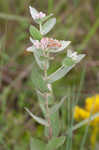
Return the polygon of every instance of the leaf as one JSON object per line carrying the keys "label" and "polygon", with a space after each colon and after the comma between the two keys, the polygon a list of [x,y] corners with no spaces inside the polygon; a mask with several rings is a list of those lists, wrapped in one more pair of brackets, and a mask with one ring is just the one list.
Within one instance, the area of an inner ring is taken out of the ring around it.
{"label": "leaf", "polygon": [[30,46],[32,47],[28,47],[27,50],[29,52],[35,52],[35,50],[36,50],[34,46]]}
{"label": "leaf", "polygon": [[66,96],[64,96],[58,104],[56,104],[51,108],[50,113],[51,114],[52,114],[59,110],[59,109],[62,105],[64,102],[66,98]]}
{"label": "leaf", "polygon": [[[98,117],[99,117],[99,113],[97,113],[93,115],[89,117],[89,118],[82,121],[79,122],[81,123],[78,123],[71,128],[69,129],[72,130],[72,132],[76,130],[89,123],[91,123],[91,121],[92,121]],[[65,135],[65,136],[69,134],[68,130],[64,135]]]}
{"label": "leaf", "polygon": [[57,149],[64,144],[65,138],[66,137],[62,136],[60,137],[53,137],[46,146],[46,150],[56,150]]}
{"label": "leaf", "polygon": [[41,19],[41,22],[43,22],[47,20],[52,16],[54,15],[52,13],[50,14],[49,15],[44,17],[44,18]]}
{"label": "leaf", "polygon": [[45,61],[47,65],[47,70],[49,67],[49,60],[47,60],[43,58],[43,53],[42,55],[43,51],[40,49],[34,51],[34,56],[37,63],[41,70],[44,70]]}
{"label": "leaf", "polygon": [[[52,136],[55,137],[59,135],[61,127],[60,129],[60,125],[59,114],[58,110],[57,112],[53,113],[53,115],[50,115],[51,124],[52,130]],[[45,127],[45,136],[48,137],[49,132],[48,131],[48,127]]]}
{"label": "leaf", "polygon": [[43,78],[41,74],[36,67],[37,66],[34,66],[31,76],[32,81],[34,86],[35,86],[35,88],[42,92],[49,92],[49,90],[47,86],[47,84],[45,80],[43,80]]}
{"label": "leaf", "polygon": [[75,68],[75,65],[81,61],[85,56],[86,55],[82,54],[80,55],[79,55],[78,59],[75,64],[74,64],[70,66],[66,66],[62,65],[57,71],[53,73],[49,76],[48,77],[48,82],[51,83],[52,83],[60,79],[66,75],[74,66]]}
{"label": "leaf", "polygon": [[79,54],[78,56],[79,56],[77,61],[75,62],[78,63],[87,55],[83,54]]}
{"label": "leaf", "polygon": [[62,64],[67,67],[71,66],[76,63],[74,62],[76,61],[71,60],[73,59],[69,57],[67,57],[63,60]]}
{"label": "leaf", "polygon": [[35,51],[34,52],[34,56],[37,63],[41,70],[44,70],[44,61],[41,61],[40,58],[39,50]]}
{"label": "leaf", "polygon": [[40,140],[35,138],[31,138],[30,146],[30,150],[47,150],[45,149],[46,145],[43,141]]}
{"label": "leaf", "polygon": [[[39,91],[38,90],[36,91],[37,93],[40,106],[41,109],[45,117],[46,117],[46,113],[45,104],[46,100],[45,99],[45,95]],[[48,93],[48,104],[52,104],[53,102],[53,97],[51,93]]]}
{"label": "leaf", "polygon": [[43,94],[39,91],[37,90],[38,99],[39,101],[40,107],[44,115],[45,117],[46,115],[45,102],[45,99],[44,94]]}
{"label": "leaf", "polygon": [[62,45],[61,48],[54,50],[50,50],[50,52],[55,53],[63,51],[66,47],[67,49],[67,46],[72,42],[70,41],[60,41],[61,45]]}
{"label": "leaf", "polygon": [[48,82],[51,83],[52,83],[60,79],[66,75],[75,65],[73,65],[69,67],[61,66],[56,72],[52,73],[49,77],[48,75]]}
{"label": "leaf", "polygon": [[29,31],[30,29],[30,33],[32,37],[36,40],[41,40],[42,39],[42,35],[41,35],[39,30],[35,27],[32,25],[31,24]]}
{"label": "leaf", "polygon": [[47,121],[41,118],[36,116],[32,113],[26,108],[25,109],[34,120],[42,125],[47,126],[48,126],[48,125]]}
{"label": "leaf", "polygon": [[99,112],[91,116],[87,119],[86,119],[75,125],[72,129],[72,131],[74,131],[83,126],[84,125],[88,124],[89,122],[92,123],[90,122],[99,117]]}
{"label": "leaf", "polygon": [[35,19],[35,16],[38,15],[39,12],[34,8],[30,6],[29,9],[30,9],[30,13],[33,19]]}
{"label": "leaf", "polygon": [[52,18],[50,19],[43,25],[42,25],[41,29],[41,33],[42,35],[46,35],[54,26],[56,23],[56,18]]}

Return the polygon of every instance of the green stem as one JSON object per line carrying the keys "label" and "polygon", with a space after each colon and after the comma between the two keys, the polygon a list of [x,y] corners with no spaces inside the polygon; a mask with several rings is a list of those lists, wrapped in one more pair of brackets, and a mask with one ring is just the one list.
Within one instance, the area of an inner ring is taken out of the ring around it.
{"label": "green stem", "polygon": [[[46,118],[48,122],[49,125],[48,130],[49,134],[48,139],[51,139],[52,135],[52,129],[51,125],[50,114],[48,104],[48,93],[45,93],[45,97],[46,103],[45,102],[46,111],[47,115],[46,113]],[[45,62],[44,71],[44,77],[46,81],[47,79],[47,64]]]}
{"label": "green stem", "polygon": [[[52,135],[52,130],[50,117],[50,113],[48,105],[48,93],[45,93],[45,99],[46,103],[45,101],[46,113],[46,119],[49,125],[48,130],[49,134],[48,139],[51,139]],[[47,63],[45,60],[44,69],[44,78],[47,82]],[[39,26],[40,32],[41,33],[42,24],[40,22]],[[45,57],[46,55],[45,50],[43,54]]]}

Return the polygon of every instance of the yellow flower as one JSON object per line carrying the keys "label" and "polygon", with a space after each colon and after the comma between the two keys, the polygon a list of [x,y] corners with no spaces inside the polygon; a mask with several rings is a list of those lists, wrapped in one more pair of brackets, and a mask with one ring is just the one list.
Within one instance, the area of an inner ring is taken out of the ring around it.
{"label": "yellow flower", "polygon": [[[74,116],[75,120],[80,121],[78,120],[83,120],[89,118],[90,114],[90,113],[94,114],[99,112],[99,94],[96,95],[91,97],[88,97],[85,101],[85,108],[83,109],[77,106],[75,108],[74,112]],[[95,118],[91,123],[93,125],[95,125],[99,123],[99,117]]]}
{"label": "yellow flower", "polygon": [[[91,97],[88,97],[85,101],[85,108],[83,109],[77,106],[75,107],[74,112],[74,117],[76,121],[78,121],[86,119],[90,117],[90,112],[92,115],[99,112],[99,94],[96,95]],[[90,124],[93,128],[90,140],[91,142],[92,149],[94,149],[95,146],[97,133],[99,132],[99,117],[95,118],[92,122],[91,120],[91,124]]]}
{"label": "yellow flower", "polygon": [[77,106],[76,105],[74,113],[74,117],[77,121],[85,119],[89,117],[90,113],[83,109]]}
{"label": "yellow flower", "polygon": [[98,94],[92,97],[87,98],[86,100],[85,109],[90,112],[92,108],[92,112],[94,113],[99,112],[99,94]]}

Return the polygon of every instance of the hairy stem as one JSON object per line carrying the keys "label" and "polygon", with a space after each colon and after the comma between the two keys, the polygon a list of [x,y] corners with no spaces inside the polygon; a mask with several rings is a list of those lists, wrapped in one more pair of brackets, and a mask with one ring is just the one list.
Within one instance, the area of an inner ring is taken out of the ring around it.
{"label": "hairy stem", "polygon": [[[47,115],[46,113],[46,118],[48,122],[49,125],[48,130],[49,134],[48,139],[51,139],[52,135],[52,131],[50,118],[50,114],[48,104],[48,93],[45,93],[45,97],[46,103],[45,104]],[[44,77],[46,81],[47,79],[47,64],[45,62],[44,71]]]}
{"label": "hairy stem", "polygon": [[[45,101],[46,112],[47,114],[46,115],[46,119],[48,123],[49,127],[48,125],[48,130],[49,134],[48,139],[51,139],[52,135],[52,129],[51,125],[50,114],[48,104],[48,93],[45,93],[45,99],[46,103]],[[45,60],[44,69],[44,77],[46,81],[47,79],[47,63]],[[42,24],[40,22],[39,26],[40,32],[41,33]],[[45,50],[43,55],[46,56],[45,52]]]}

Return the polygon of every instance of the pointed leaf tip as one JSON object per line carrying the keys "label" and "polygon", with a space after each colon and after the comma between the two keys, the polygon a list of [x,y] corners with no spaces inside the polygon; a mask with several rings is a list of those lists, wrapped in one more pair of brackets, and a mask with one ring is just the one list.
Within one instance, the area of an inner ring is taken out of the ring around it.
{"label": "pointed leaf tip", "polygon": [[36,116],[26,108],[25,109],[34,120],[42,125],[43,125],[48,127],[48,125],[47,121],[37,116]]}

